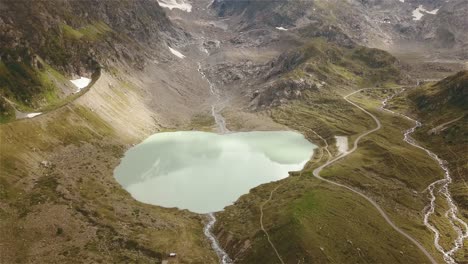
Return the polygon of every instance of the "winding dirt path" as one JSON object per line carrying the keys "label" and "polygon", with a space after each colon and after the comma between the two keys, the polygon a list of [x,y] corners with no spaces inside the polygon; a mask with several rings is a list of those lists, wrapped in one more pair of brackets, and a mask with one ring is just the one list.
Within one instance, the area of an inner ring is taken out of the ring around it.
{"label": "winding dirt path", "polygon": [[264,213],[263,211],[263,207],[272,199],[274,192],[286,183],[287,182],[283,182],[283,183],[274,188],[270,193],[269,198],[261,204],[260,209],[260,214],[261,212],[260,219],[260,223],[261,229],[265,234],[267,237],[267,239],[272,248],[275,252],[279,260],[282,264],[284,264],[284,262],[281,257],[278,251],[275,246],[271,240],[269,235],[265,228],[264,229],[263,220]]}
{"label": "winding dirt path", "polygon": [[430,130],[430,133],[437,134],[447,129],[448,128],[447,126],[451,124],[456,122],[461,119],[464,118],[465,115],[463,113],[463,115],[459,117],[449,121],[437,126]]}
{"label": "winding dirt path", "polygon": [[357,137],[353,144],[353,148],[347,152],[329,161],[317,168],[313,172],[313,176],[320,180],[321,180],[333,185],[344,188],[359,195],[365,199],[375,207],[379,213],[390,226],[396,231],[405,237],[421,250],[431,263],[437,264],[436,260],[429,253],[419,242],[397,226],[389,217],[381,207],[373,200],[369,197],[363,193],[359,191],[347,186],[321,177],[320,172],[325,168],[331,165],[337,161],[347,156],[352,153],[356,150],[361,139],[366,136],[374,132],[379,130],[382,126],[378,118],[363,108],[348,99],[351,96],[364,90],[372,89],[374,88],[364,88],[351,93],[343,97],[346,101],[359,109],[371,117],[376,123],[376,127],[372,129],[365,132]]}
{"label": "winding dirt path", "polygon": [[[263,220],[264,213],[263,209],[266,204],[271,201],[273,195],[279,188],[283,186],[287,182],[283,182],[283,183],[274,188],[270,193],[269,198],[261,204],[260,209],[260,223],[261,229],[265,234],[269,243],[277,256],[279,260],[282,264],[284,264],[284,262],[274,244],[271,240],[269,234],[265,228],[264,229]],[[323,141],[325,146],[321,148],[321,155],[319,159],[315,162],[313,163],[317,163],[321,161],[324,155],[324,153],[323,149],[324,147],[328,154],[328,157],[327,162],[331,159],[332,155],[328,148],[328,144],[326,140],[312,129],[310,129],[315,135]]]}

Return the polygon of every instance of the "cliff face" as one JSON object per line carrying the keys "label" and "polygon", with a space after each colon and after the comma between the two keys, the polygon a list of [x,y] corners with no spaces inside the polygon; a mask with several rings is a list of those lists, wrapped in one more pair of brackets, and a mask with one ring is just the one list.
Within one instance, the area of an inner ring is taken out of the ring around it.
{"label": "cliff face", "polygon": [[150,0],[129,1],[125,0],[111,1],[87,0],[82,1],[64,0],[31,1],[22,0],[18,1],[1,1],[0,9],[0,94],[21,106],[36,108],[52,103],[70,92],[61,81],[79,76],[90,77],[99,65],[112,66],[119,64],[127,65],[133,68],[143,69],[145,57],[155,55],[157,50],[163,43],[179,36],[162,9],[156,1]]}

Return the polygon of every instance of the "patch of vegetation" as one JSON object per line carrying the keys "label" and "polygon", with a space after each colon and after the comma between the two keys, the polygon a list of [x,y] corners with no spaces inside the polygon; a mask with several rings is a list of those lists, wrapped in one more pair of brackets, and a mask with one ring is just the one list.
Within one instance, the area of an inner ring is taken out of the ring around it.
{"label": "patch of vegetation", "polygon": [[211,114],[207,113],[201,113],[192,117],[190,121],[190,124],[188,125],[189,129],[194,129],[202,131],[212,131],[212,128],[215,124],[214,119]]}
{"label": "patch of vegetation", "polygon": [[[88,87],[84,89],[81,89],[78,93],[74,93],[64,98],[59,99],[52,102],[44,106],[39,108],[37,111],[42,112],[47,112],[64,106],[72,102],[76,99],[83,95],[85,93],[89,91],[89,90],[99,78],[101,73],[101,72],[100,68],[91,76],[92,80]],[[51,67],[49,70],[49,74],[51,74],[55,76],[55,80],[59,80],[65,83],[70,82],[65,77],[53,69]]]}
{"label": "patch of vegetation", "polygon": [[83,33],[78,30],[77,30],[70,26],[65,24],[62,24],[61,27],[65,36],[66,37],[75,39],[79,39],[83,37]]}
{"label": "patch of vegetation", "polygon": [[24,62],[10,61],[2,62],[1,60],[0,65],[0,90],[3,96],[11,99],[26,105],[32,106],[34,103],[31,98],[32,98],[36,95],[41,93],[41,88],[40,90],[41,82],[40,75],[32,68]]}
{"label": "patch of vegetation", "polygon": [[61,27],[65,37],[71,38],[75,40],[96,41],[102,39],[106,35],[113,31],[108,25],[101,21],[98,21],[77,29],[65,24],[62,24]]}
{"label": "patch of vegetation", "polygon": [[413,90],[408,94],[408,98],[416,104],[416,106],[421,113],[422,114],[429,115],[434,114],[435,111],[446,110],[445,112],[453,113],[454,112],[468,111],[468,71],[462,71],[454,75],[446,78],[434,84],[428,84]]}
{"label": "patch of vegetation", "polygon": [[12,105],[7,101],[5,99],[3,96],[0,96],[0,124],[3,123],[9,122],[10,121],[15,120],[15,111]]}

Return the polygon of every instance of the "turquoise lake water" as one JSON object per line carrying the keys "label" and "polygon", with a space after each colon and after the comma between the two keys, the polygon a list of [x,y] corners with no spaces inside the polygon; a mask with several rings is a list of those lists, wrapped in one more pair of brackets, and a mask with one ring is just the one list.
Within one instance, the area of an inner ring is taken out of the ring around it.
{"label": "turquoise lake water", "polygon": [[311,157],[316,146],[305,139],[302,134],[290,131],[246,132],[225,134],[221,135],[208,132],[180,131],[155,134],[136,146],[127,151],[121,163],[115,170],[114,175],[117,181],[137,200],[142,202],[165,207],[176,207],[198,213],[206,213],[219,211],[231,204],[252,188],[261,184],[282,179],[288,176],[288,172],[301,170],[305,164]]}

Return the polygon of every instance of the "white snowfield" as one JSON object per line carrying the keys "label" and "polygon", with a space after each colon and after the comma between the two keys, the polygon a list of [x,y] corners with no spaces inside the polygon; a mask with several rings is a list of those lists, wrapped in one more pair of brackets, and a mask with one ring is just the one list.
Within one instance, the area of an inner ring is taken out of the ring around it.
{"label": "white snowfield", "polygon": [[158,2],[161,7],[171,9],[169,10],[175,9],[179,9],[186,12],[191,12],[192,8],[192,5],[186,0],[158,0]]}
{"label": "white snowfield", "polygon": [[72,82],[77,88],[77,92],[81,91],[82,89],[87,87],[91,82],[92,80],[88,78],[84,77],[80,77],[79,79],[71,80],[69,81]]}
{"label": "white snowfield", "polygon": [[178,57],[182,59],[185,58],[185,55],[184,55],[180,52],[176,50],[171,48],[170,46],[169,49],[171,52],[173,54]]}
{"label": "white snowfield", "polygon": [[412,12],[413,20],[420,20],[424,15],[426,13],[434,15],[437,14],[437,13],[439,9],[435,9],[431,11],[426,10],[422,5],[418,5],[420,6],[417,8]]}
{"label": "white snowfield", "polygon": [[32,118],[36,116],[43,114],[41,113],[27,113],[26,116],[26,118]]}
{"label": "white snowfield", "polygon": [[283,27],[276,27],[276,29],[284,31],[285,31],[289,30]]}
{"label": "white snowfield", "polygon": [[433,14],[434,15],[438,13],[439,9],[435,9],[431,11],[426,11],[428,10],[424,11],[430,14]]}

